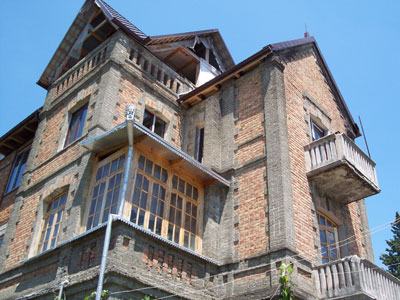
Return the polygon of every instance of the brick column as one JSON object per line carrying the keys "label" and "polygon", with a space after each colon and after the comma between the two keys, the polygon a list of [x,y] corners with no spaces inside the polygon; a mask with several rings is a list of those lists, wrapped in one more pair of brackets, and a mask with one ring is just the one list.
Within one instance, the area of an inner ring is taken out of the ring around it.
{"label": "brick column", "polygon": [[292,197],[291,177],[289,155],[288,133],[287,120],[283,65],[274,58],[263,63],[260,67],[262,73],[264,101],[265,127],[265,137],[267,160],[267,183],[268,205],[267,212],[269,216],[269,225],[267,229],[269,232],[269,245],[270,251],[275,251],[286,248],[295,251],[295,238]]}

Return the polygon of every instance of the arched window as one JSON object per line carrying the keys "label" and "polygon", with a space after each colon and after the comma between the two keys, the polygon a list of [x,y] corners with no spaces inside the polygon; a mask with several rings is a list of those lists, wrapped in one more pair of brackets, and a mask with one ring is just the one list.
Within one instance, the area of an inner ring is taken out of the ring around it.
{"label": "arched window", "polygon": [[326,263],[338,259],[340,256],[338,244],[338,240],[337,225],[329,218],[319,213],[318,218],[320,234],[321,253],[322,259],[322,263]]}

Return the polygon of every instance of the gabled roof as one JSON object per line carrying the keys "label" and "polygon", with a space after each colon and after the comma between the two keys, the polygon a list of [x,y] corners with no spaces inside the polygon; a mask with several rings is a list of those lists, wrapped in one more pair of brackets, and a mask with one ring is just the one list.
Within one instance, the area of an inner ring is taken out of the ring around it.
{"label": "gabled roof", "polygon": [[358,126],[354,121],[351,114],[337,85],[321,52],[315,39],[311,35],[303,38],[294,40],[271,44],[270,44],[232,68],[186,94],[182,95],[178,100],[183,106],[189,106],[202,100],[210,96],[219,90],[221,85],[232,78],[238,78],[262,62],[262,60],[271,55],[278,54],[282,51],[295,48],[300,46],[309,45],[313,46],[317,55],[322,63],[325,72],[335,95],[339,101],[339,105],[346,114],[350,121],[356,136],[361,136]]}
{"label": "gabled roof", "polygon": [[225,70],[229,69],[235,65],[234,61],[220,33],[218,29],[209,29],[211,30],[206,30],[190,32],[173,34],[155,36],[151,36],[148,45],[158,45],[177,42],[181,41],[195,39],[197,35],[197,37],[204,37],[211,36],[213,39],[215,49],[224,66]]}
{"label": "gabled roof", "polygon": [[146,44],[150,39],[148,36],[112,8],[105,2],[102,0],[87,0],[79,12],[50,61],[37,83],[39,85],[46,89],[48,88],[53,81],[57,71],[58,66],[62,64],[77,40],[88,21],[88,12],[96,6],[100,8],[102,12],[111,23],[117,26],[129,36],[141,43]]}

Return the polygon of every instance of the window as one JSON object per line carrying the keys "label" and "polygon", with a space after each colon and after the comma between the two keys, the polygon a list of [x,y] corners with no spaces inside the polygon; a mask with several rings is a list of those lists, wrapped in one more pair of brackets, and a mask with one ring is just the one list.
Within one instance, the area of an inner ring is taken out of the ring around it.
{"label": "window", "polygon": [[148,128],[153,132],[160,136],[160,137],[164,137],[166,126],[166,122],[165,122],[150,112],[146,110],[145,110],[143,122],[143,125]]}
{"label": "window", "polygon": [[15,189],[19,187],[21,180],[26,164],[30,149],[31,148],[27,148],[27,149],[19,153],[16,157],[11,174],[9,181],[7,186],[6,193],[8,193]]}
{"label": "window", "polygon": [[63,213],[67,196],[66,193],[54,199],[51,203],[49,203],[47,207],[47,211],[45,215],[38,250],[39,248],[39,253],[55,247],[57,240],[59,236],[60,227],[62,220]]}
{"label": "window", "polygon": [[322,263],[326,263],[330,261],[338,259],[340,256],[339,252],[338,243],[337,225],[331,220],[327,217],[321,214],[318,214],[318,218],[320,233],[321,252],[322,258]]}
{"label": "window", "polygon": [[138,162],[138,166],[132,200],[132,206],[130,220],[134,223],[145,228],[178,244],[193,250],[199,249],[199,227],[198,211],[199,189],[176,175],[169,176],[168,171],[144,156],[140,155]]}
{"label": "window", "polygon": [[326,135],[326,131],[325,131],[319,126],[316,123],[311,120],[311,124],[312,138],[313,141],[317,140],[321,138]]}
{"label": "window", "polygon": [[110,213],[114,214],[117,213],[118,204],[123,177],[124,170],[125,154],[121,154],[122,150],[111,155],[98,163],[96,171],[96,177],[94,178],[94,182],[91,194],[91,200],[86,229],[88,230],[96,226],[101,223],[106,222]]}
{"label": "window", "polygon": [[195,159],[200,162],[202,162],[203,156],[204,138],[204,128],[197,128],[196,126],[196,136]]}
{"label": "window", "polygon": [[86,105],[81,108],[72,114],[67,135],[65,142],[65,146],[67,146],[76,140],[80,137],[81,137],[83,128],[84,127],[85,119],[87,111],[87,105]]}
{"label": "window", "polygon": [[3,240],[3,236],[0,236],[0,248],[1,248]]}

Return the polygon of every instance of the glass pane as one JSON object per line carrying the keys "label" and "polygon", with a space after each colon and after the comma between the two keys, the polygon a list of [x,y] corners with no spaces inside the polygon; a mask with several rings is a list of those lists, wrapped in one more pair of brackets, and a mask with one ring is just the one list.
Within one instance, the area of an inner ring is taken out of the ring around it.
{"label": "glass pane", "polygon": [[50,215],[49,217],[48,226],[51,227],[53,223],[54,215]]}
{"label": "glass pane", "polygon": [[157,198],[153,197],[152,198],[150,209],[150,212],[154,214],[156,214],[157,204]]}
{"label": "glass pane", "polygon": [[164,169],[162,169],[162,176],[161,180],[165,183],[167,181],[168,177],[167,171]]}
{"label": "glass pane", "polygon": [[66,194],[64,194],[61,198],[59,205],[60,206],[64,206],[66,201]]}
{"label": "glass pane", "polygon": [[136,179],[136,186],[140,187],[142,186],[142,182],[143,176],[141,174],[137,174]]}
{"label": "glass pane", "polygon": [[321,243],[327,243],[326,233],[323,229],[321,232],[320,230],[320,239]]}
{"label": "glass pane", "polygon": [[100,185],[100,189],[99,194],[100,195],[104,194],[105,187],[105,183],[103,183]]}
{"label": "glass pane", "polygon": [[109,207],[111,205],[112,193],[113,192],[108,192],[107,195],[105,207]]}
{"label": "glass pane", "polygon": [[115,186],[119,186],[121,183],[122,177],[122,173],[120,173],[116,175],[116,181]]}
{"label": "glass pane", "polygon": [[327,263],[330,261],[326,258],[322,258],[322,263]]}
{"label": "glass pane", "polygon": [[160,166],[155,164],[154,169],[154,176],[158,179],[162,178],[161,177],[161,168]]}
{"label": "glass pane", "polygon": [[105,209],[103,215],[103,216],[102,222],[104,222],[102,223],[107,222],[109,214],[109,209]]}
{"label": "glass pane", "polygon": [[321,225],[325,225],[325,218],[321,216],[319,216],[319,222]]}
{"label": "glass pane", "polygon": [[49,247],[54,248],[56,240],[55,238],[51,240],[51,246]]}
{"label": "glass pane", "polygon": [[184,193],[185,186],[185,182],[181,179],[179,179],[179,183],[178,190],[182,193]]}
{"label": "glass pane", "polygon": [[139,169],[144,170],[144,168],[145,158],[142,156],[140,156],[138,161],[138,165]]}
{"label": "glass pane", "polygon": [[192,185],[188,184],[186,186],[186,195],[190,197],[192,197]]}
{"label": "glass pane", "polygon": [[172,185],[174,189],[177,189],[177,184],[178,180],[177,176],[174,175],[172,179]]}
{"label": "glass pane", "polygon": [[93,217],[89,217],[88,220],[86,230],[87,228],[87,230],[91,228],[92,226]]}
{"label": "glass pane", "polygon": [[149,180],[145,177],[143,177],[143,190],[148,191],[149,189]]}
{"label": "glass pane", "polygon": [[155,219],[156,218],[152,215],[150,215],[149,222],[149,230],[154,231]]}
{"label": "glass pane", "polygon": [[337,258],[337,250],[335,246],[331,246],[329,247],[330,253],[330,257],[333,258]]}
{"label": "glass pane", "polygon": [[137,218],[137,208],[133,206],[131,212],[131,214],[130,221],[136,224]]}
{"label": "glass pane", "polygon": [[57,218],[56,223],[59,223],[61,219],[63,211],[59,211],[58,215],[57,213]]}
{"label": "glass pane", "polygon": [[119,158],[119,162],[118,169],[119,169],[123,168],[125,159],[125,156],[123,155]]}
{"label": "glass pane", "polygon": [[165,200],[165,192],[166,192],[164,188],[161,186],[160,187],[160,193],[159,197],[160,199]]}
{"label": "glass pane", "polygon": [[189,243],[189,236],[188,232],[184,232],[184,247],[188,247]]}
{"label": "glass pane", "polygon": [[137,205],[138,207],[139,203],[140,190],[137,188],[136,187],[134,192],[133,199],[133,204]]}
{"label": "glass pane", "polygon": [[93,193],[93,198],[96,198],[98,194],[99,186],[95,186]]}
{"label": "glass pane", "polygon": [[110,164],[111,163],[107,163],[104,167],[104,172],[102,178],[104,178],[108,176],[109,176]]}
{"label": "glass pane", "polygon": [[157,215],[161,217],[163,217],[164,209],[164,203],[163,201],[159,201],[159,203],[157,211]]}
{"label": "glass pane", "polygon": [[191,229],[190,231],[195,234],[196,234],[196,219],[192,218],[191,219]]}
{"label": "glass pane", "polygon": [[198,199],[198,190],[195,186],[193,189],[193,199],[196,200]]}
{"label": "glass pane", "polygon": [[332,223],[328,220],[327,221],[327,226],[332,227]]}
{"label": "glass pane", "polygon": [[108,190],[112,190],[114,186],[115,180],[115,176],[113,176],[109,181]]}
{"label": "glass pane", "polygon": [[141,209],[139,213],[138,224],[139,226],[143,226],[144,222],[145,212],[142,210]]}
{"label": "glass pane", "polygon": [[99,212],[101,211],[102,204],[102,200],[103,196],[100,196],[97,200],[96,210],[94,211]]}
{"label": "glass pane", "polygon": [[183,203],[183,199],[179,196],[178,195],[177,208],[182,209]]}
{"label": "glass pane", "polygon": [[194,251],[195,249],[195,237],[194,235],[190,235],[190,249]]}
{"label": "glass pane", "polygon": [[176,214],[176,224],[177,226],[181,226],[182,215],[181,211],[177,211]]}
{"label": "glass pane", "polygon": [[143,125],[149,129],[152,130],[153,124],[154,115],[148,111],[146,109],[144,114],[143,121]]}
{"label": "glass pane", "polygon": [[113,204],[116,204],[118,202],[119,198],[119,188],[117,188],[114,190],[113,197]]}
{"label": "glass pane", "polygon": [[145,172],[149,174],[153,174],[152,173],[153,164],[152,161],[151,161],[147,159],[146,161],[145,168]]}
{"label": "glass pane", "polygon": [[186,205],[186,212],[187,214],[191,214],[191,206],[192,206],[190,202],[187,202]]}
{"label": "glass pane", "polygon": [[152,194],[157,197],[158,196],[159,184],[155,183],[153,185],[153,189]]}
{"label": "glass pane", "polygon": [[190,217],[187,215],[185,215],[185,229],[189,231],[190,231]]}
{"label": "glass pane", "polygon": [[175,208],[171,207],[170,208],[169,217],[169,221],[173,223],[176,223],[174,222],[175,218]]}
{"label": "glass pane", "polygon": [[179,240],[180,230],[179,228],[175,227],[174,240],[174,242],[179,244]]}
{"label": "glass pane", "polygon": [[111,209],[111,213],[114,214],[116,214],[117,210],[118,205],[117,207],[117,205],[113,205]]}
{"label": "glass pane", "polygon": [[161,235],[162,220],[158,218],[157,219],[157,220],[155,232],[156,234]]}
{"label": "glass pane", "polygon": [[148,194],[144,192],[142,192],[141,199],[140,207],[144,209],[146,209],[147,203],[147,196]]}
{"label": "glass pane", "polygon": [[94,218],[93,225],[93,227],[97,226],[99,223],[100,214],[96,214]]}
{"label": "glass pane", "polygon": [[110,174],[111,174],[117,170],[118,163],[118,159],[116,159],[112,161],[111,169]]}
{"label": "glass pane", "polygon": [[164,137],[165,129],[165,125],[166,123],[160,119],[156,117],[155,124],[154,132],[161,137]]}
{"label": "glass pane", "polygon": [[192,205],[192,215],[195,217],[197,217],[197,206],[196,205]]}
{"label": "glass pane", "polygon": [[328,251],[327,246],[323,245],[321,245],[321,254],[323,257],[327,257],[328,255]]}
{"label": "glass pane", "polygon": [[176,194],[171,194],[171,205],[176,206]]}
{"label": "glass pane", "polygon": [[48,241],[50,236],[51,230],[51,228],[48,228],[46,232],[45,240]]}
{"label": "glass pane", "polygon": [[43,245],[43,251],[47,250],[47,246],[48,244],[46,241]]}
{"label": "glass pane", "polygon": [[52,206],[52,210],[57,208],[58,207],[59,199],[55,199],[57,200],[53,201]]}
{"label": "glass pane", "polygon": [[173,227],[170,223],[168,226],[168,234],[167,236],[169,240],[172,240],[173,234]]}
{"label": "glass pane", "polygon": [[335,244],[335,238],[334,233],[333,233],[329,231],[327,232],[328,238],[329,245],[330,244]]}

